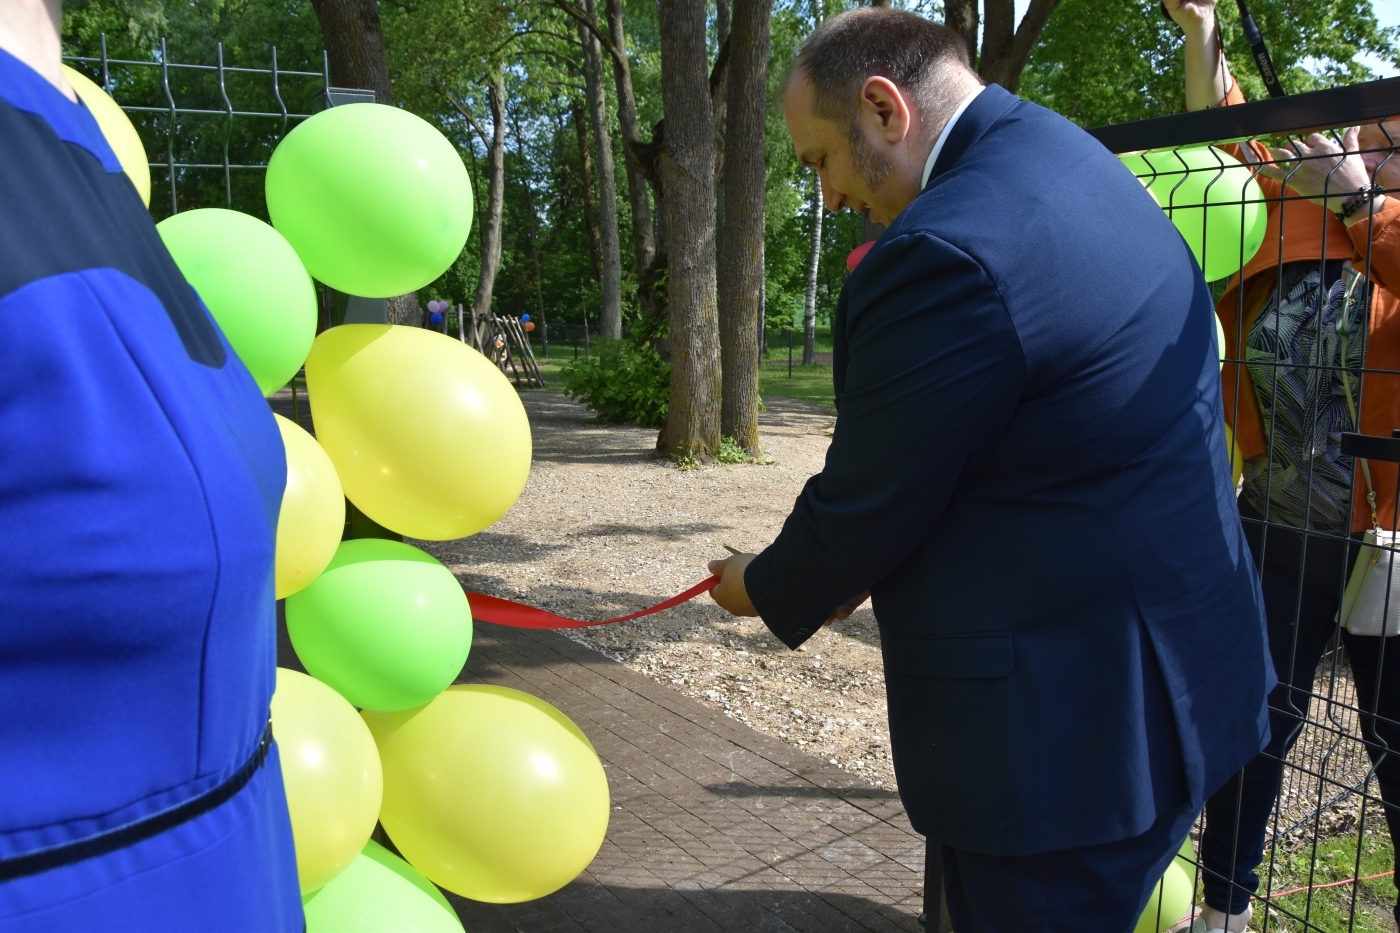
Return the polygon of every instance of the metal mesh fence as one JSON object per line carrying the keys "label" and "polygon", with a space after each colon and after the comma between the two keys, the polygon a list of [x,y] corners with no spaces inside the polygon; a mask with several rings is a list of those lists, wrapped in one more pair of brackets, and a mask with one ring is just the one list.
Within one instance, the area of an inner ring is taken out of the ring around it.
{"label": "metal mesh fence", "polygon": [[[1224,397],[1244,529],[1264,583],[1271,649],[1282,684],[1270,698],[1273,739],[1268,750],[1214,797],[1192,834],[1194,855],[1187,859],[1197,903],[1236,913],[1251,905],[1253,930],[1395,931],[1394,849],[1387,827],[1387,804],[1400,805],[1400,767],[1390,746],[1400,743],[1400,645],[1381,633],[1400,621],[1400,606],[1391,607],[1389,529],[1395,528],[1400,438],[1400,296],[1400,239],[1381,215],[1368,219],[1376,196],[1400,194],[1382,181],[1392,175],[1397,126],[1375,123],[1400,111],[1400,79],[1093,130],[1095,135],[1132,167],[1186,237],[1212,282],[1221,324]],[[1359,145],[1368,191],[1358,190],[1353,170],[1305,141],[1314,131],[1342,144],[1344,127],[1368,124]],[[1162,886],[1157,929],[1166,930],[1182,919]],[[1378,523],[1381,548],[1362,548],[1362,535]],[[1349,226],[1333,212],[1351,210]]]}
{"label": "metal mesh fence", "polygon": [[149,158],[152,175],[151,211],[157,221],[179,211],[202,207],[229,207],[267,219],[262,183],[268,160],[279,141],[299,122],[331,104],[374,98],[370,92],[331,87],[326,59],[320,72],[279,69],[276,46],[270,48],[267,68],[226,66],[222,43],[216,45],[213,63],[186,63],[172,60],[164,38],[149,61],[108,57],[106,36],[101,36],[97,55],[65,55],[64,62],[88,76],[117,100],[139,133]]}

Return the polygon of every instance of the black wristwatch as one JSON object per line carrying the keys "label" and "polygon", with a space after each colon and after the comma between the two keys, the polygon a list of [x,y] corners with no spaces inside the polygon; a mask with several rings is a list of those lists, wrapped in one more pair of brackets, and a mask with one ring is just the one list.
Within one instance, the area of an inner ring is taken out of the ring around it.
{"label": "black wristwatch", "polygon": [[1369,184],[1361,187],[1358,192],[1347,199],[1338,210],[1334,212],[1338,220],[1343,223],[1364,205],[1368,205],[1378,197],[1385,194],[1385,186],[1378,184]]}

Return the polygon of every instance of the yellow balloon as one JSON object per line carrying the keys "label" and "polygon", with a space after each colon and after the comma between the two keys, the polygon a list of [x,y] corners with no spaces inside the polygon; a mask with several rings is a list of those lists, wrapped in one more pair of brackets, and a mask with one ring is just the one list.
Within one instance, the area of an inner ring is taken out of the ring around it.
{"label": "yellow balloon", "polygon": [[475,534],[503,516],[519,497],[528,475],[532,449],[528,419],[517,393],[500,371],[476,351],[457,340],[423,328],[352,323],[319,334],[306,361],[307,380],[319,441],[331,458],[349,499],[375,522],[409,537],[443,541]]}
{"label": "yellow balloon", "polygon": [[120,106],[100,87],[80,72],[63,64],[63,73],[78,96],[92,114],[126,174],[135,186],[145,205],[149,206],[151,189],[149,161],[138,133]]}
{"label": "yellow balloon", "polygon": [[1156,885],[1144,911],[1135,928],[1134,933],[1165,933],[1181,921],[1191,912],[1193,900],[1193,879],[1191,873],[1183,868],[1184,861],[1179,856],[1172,860],[1160,882]]}
{"label": "yellow balloon", "polygon": [[344,532],[345,516],[344,494],[339,479],[329,458],[314,438],[298,425],[279,415],[275,415],[286,453],[287,478],[278,520],[275,565],[275,594],[277,599],[283,599],[310,584],[324,569],[335,554]]}
{"label": "yellow balloon", "polygon": [[292,825],[301,893],[317,890],[350,865],[364,847],[374,829],[382,799],[383,776],[374,740],[353,707],[331,688],[302,673],[278,667],[276,688],[272,702],[272,724],[280,755],[284,783]]}
{"label": "yellow balloon", "polygon": [[1233,485],[1238,489],[1243,469],[1243,455],[1230,425],[1226,424],[1224,428],[1225,432],[1226,445],[1231,464]]}
{"label": "yellow balloon", "polygon": [[379,747],[384,767],[384,801],[379,818],[402,855],[430,880],[459,895],[483,902],[514,903],[542,897],[563,887],[585,869],[597,853],[607,830],[610,801],[606,776],[591,743],[567,717],[541,699],[507,688],[483,685],[453,685],[424,707],[393,713],[361,712]]}

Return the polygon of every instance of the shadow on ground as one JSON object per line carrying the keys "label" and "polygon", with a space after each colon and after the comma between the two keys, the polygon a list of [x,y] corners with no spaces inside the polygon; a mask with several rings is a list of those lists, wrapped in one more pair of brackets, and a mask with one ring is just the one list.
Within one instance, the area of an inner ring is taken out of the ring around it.
{"label": "shadow on ground", "polygon": [[851,895],[758,889],[751,890],[655,887],[632,887],[574,883],[545,900],[515,905],[486,905],[454,896],[448,897],[469,933],[529,933],[567,929],[619,933],[694,933],[744,930],[756,933],[865,933],[869,931],[918,931],[916,916],[889,905]]}

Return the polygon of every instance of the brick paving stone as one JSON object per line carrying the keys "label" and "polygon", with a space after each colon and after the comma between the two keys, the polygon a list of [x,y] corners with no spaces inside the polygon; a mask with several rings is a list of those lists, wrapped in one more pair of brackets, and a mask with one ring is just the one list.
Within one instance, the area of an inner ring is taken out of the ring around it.
{"label": "brick paving stone", "polygon": [[525,631],[480,624],[461,682],[492,683],[526,691],[556,705],[586,732],[604,762],[615,807],[604,848],[583,875],[554,895],[522,905],[489,905],[449,896],[469,933],[868,933],[915,933],[922,894],[923,840],[910,829],[896,796],[732,720],[555,633]]}

